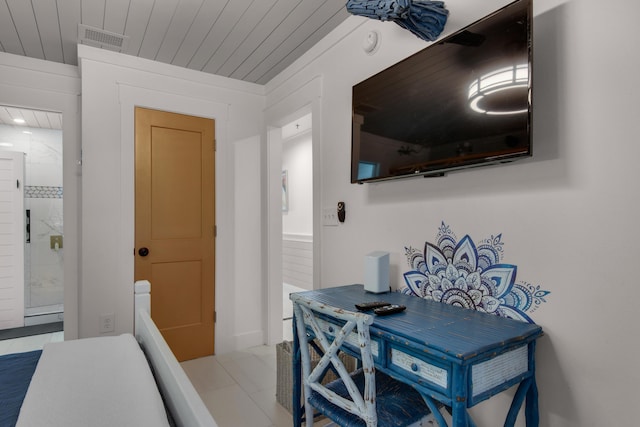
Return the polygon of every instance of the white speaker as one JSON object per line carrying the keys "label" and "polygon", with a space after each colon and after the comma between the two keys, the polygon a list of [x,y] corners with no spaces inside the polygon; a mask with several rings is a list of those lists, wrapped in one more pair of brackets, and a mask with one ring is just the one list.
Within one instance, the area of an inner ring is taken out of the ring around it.
{"label": "white speaker", "polygon": [[380,293],[389,292],[390,288],[389,269],[389,252],[376,251],[366,255],[364,265],[364,287],[365,291],[373,293]]}

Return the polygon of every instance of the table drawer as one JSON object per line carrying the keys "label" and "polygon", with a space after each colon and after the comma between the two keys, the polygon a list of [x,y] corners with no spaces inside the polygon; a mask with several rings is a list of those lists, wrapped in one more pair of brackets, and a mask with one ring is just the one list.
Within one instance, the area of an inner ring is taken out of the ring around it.
{"label": "table drawer", "polygon": [[515,349],[506,352],[490,359],[474,365],[471,368],[471,396],[474,398],[497,387],[506,384],[528,372],[529,368],[528,363],[528,345],[523,345]]}
{"label": "table drawer", "polygon": [[[336,332],[342,328],[342,325],[336,324],[323,319],[317,319],[320,327],[323,332],[331,336],[334,336]],[[360,348],[358,339],[358,335],[355,329],[346,337],[345,341],[353,347],[353,350],[359,354]],[[371,337],[371,345],[372,355],[377,359],[379,352],[379,344],[377,340]]]}
{"label": "table drawer", "polygon": [[390,350],[390,368],[393,370],[406,376],[410,379],[417,377],[446,391],[449,386],[449,370],[445,367],[433,360],[427,357],[417,357],[404,349],[392,346]]}

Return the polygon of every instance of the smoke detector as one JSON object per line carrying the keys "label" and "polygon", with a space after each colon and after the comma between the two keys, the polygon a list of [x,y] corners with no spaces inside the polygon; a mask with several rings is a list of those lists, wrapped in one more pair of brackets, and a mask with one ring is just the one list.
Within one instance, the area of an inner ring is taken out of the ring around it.
{"label": "smoke detector", "polygon": [[373,31],[369,31],[363,40],[362,45],[363,50],[366,54],[371,55],[375,54],[378,49],[380,45],[381,37],[379,32],[375,30],[371,30]]}

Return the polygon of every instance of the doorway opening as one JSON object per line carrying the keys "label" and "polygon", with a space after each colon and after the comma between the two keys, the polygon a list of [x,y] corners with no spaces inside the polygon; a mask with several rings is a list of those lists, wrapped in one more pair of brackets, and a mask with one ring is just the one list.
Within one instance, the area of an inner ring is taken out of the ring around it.
{"label": "doorway opening", "polygon": [[23,277],[12,285],[22,288],[21,307],[13,307],[21,312],[22,322],[5,329],[4,334],[10,333],[7,337],[15,337],[63,330],[64,312],[64,243],[63,198],[63,140],[62,113],[4,106],[0,106],[0,150],[22,154],[20,161],[24,171],[22,181],[22,217],[19,222],[19,230],[15,230],[21,237],[17,249],[23,252]]}
{"label": "doorway opening", "polygon": [[[283,166],[282,159],[283,144],[282,127],[290,123],[294,124],[303,117],[309,115],[312,152],[312,165],[308,168],[313,176],[311,197],[312,203],[312,227],[313,289],[321,288],[321,240],[322,236],[321,209],[322,180],[319,175],[321,155],[322,89],[322,77],[312,79],[298,89],[266,108],[265,119],[267,126],[267,143],[262,153],[266,166],[266,179],[264,183],[264,197],[263,201],[266,211],[265,219],[264,272],[267,281],[268,297],[265,302],[267,343],[271,345],[281,342],[283,337],[283,302],[291,304],[287,295],[283,295],[283,255],[282,174]],[[293,186],[292,178],[289,178],[289,186]],[[290,199],[288,208],[292,208],[292,200]]]}
{"label": "doorway opening", "polygon": [[312,114],[307,114],[288,123],[281,128],[282,134],[282,283],[283,305],[283,340],[292,340],[292,323],[293,312],[289,293],[313,289],[313,167]]}

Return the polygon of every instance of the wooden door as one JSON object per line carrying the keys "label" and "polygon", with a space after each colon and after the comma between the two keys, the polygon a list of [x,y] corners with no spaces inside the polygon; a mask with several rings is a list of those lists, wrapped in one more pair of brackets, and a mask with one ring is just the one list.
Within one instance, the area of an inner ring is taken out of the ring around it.
{"label": "wooden door", "polygon": [[151,297],[151,315],[179,362],[214,354],[214,279],[215,275],[214,164],[214,120],[140,108],[135,109],[135,280],[149,280],[152,286]]}

